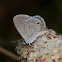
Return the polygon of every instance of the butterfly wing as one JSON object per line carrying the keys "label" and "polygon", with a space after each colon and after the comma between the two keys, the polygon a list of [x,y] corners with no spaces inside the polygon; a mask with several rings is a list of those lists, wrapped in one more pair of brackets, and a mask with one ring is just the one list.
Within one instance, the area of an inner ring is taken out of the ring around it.
{"label": "butterfly wing", "polygon": [[[43,24],[42,24],[41,20],[31,17],[30,16],[30,20],[29,18],[27,22],[25,25],[25,29],[26,35],[25,33],[26,39],[26,43],[31,43],[35,41],[38,36],[42,35],[47,32],[46,29],[42,28]],[[46,28],[46,27],[45,26],[45,28]]]}
{"label": "butterfly wing", "polygon": [[26,21],[30,18],[29,15],[25,15],[21,14],[20,15],[16,15],[13,19],[13,22],[17,30],[23,38],[25,41],[26,36],[24,35],[26,34],[25,29],[25,25]]}
{"label": "butterfly wing", "polygon": [[43,33],[47,32],[46,24],[44,20],[41,16],[37,15],[33,16],[33,17],[41,21],[42,27],[41,25],[41,30],[42,30],[41,34],[45,34]]}
{"label": "butterfly wing", "polygon": [[43,21],[42,21],[39,19],[35,17],[33,17],[26,15],[16,15],[13,19],[14,24],[16,28],[25,41],[27,43],[31,43],[35,41],[37,37],[41,35],[46,32],[46,29],[43,28],[44,24]]}

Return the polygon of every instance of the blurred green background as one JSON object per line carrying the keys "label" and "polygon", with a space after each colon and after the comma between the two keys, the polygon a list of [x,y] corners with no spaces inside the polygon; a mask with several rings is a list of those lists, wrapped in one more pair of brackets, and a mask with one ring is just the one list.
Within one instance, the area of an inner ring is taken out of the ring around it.
{"label": "blurred green background", "polygon": [[[62,33],[62,0],[0,0],[0,46],[1,46],[9,51],[14,53],[15,54],[16,54],[15,47],[17,47],[13,44],[11,44],[11,42],[17,40],[21,38],[20,34],[19,34],[14,26],[13,21],[13,17],[18,14],[27,14],[32,16],[35,15],[39,15],[43,17],[46,23],[46,24],[48,27],[49,28],[53,29],[60,34]],[[12,59],[5,55],[1,53],[0,54],[0,62],[17,62],[17,61]]]}

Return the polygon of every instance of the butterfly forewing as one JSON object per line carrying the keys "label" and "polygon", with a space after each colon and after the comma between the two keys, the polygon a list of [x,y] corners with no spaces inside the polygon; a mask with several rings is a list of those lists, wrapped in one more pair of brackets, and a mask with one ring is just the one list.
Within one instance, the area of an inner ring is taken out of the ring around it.
{"label": "butterfly forewing", "polygon": [[24,38],[25,32],[24,33],[25,27],[24,29],[26,21],[30,18],[28,15],[16,15],[13,19],[14,24],[16,28],[22,37]]}

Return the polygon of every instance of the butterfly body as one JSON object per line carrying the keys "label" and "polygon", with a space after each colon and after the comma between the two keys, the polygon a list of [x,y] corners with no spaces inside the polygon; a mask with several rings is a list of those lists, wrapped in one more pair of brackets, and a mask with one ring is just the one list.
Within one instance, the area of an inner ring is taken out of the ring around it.
{"label": "butterfly body", "polygon": [[25,42],[30,44],[31,43],[35,41],[37,37],[42,35],[47,32],[46,26],[44,21],[43,18],[42,18],[39,16],[33,16],[33,17],[28,15],[24,15],[20,14],[22,15],[16,15],[13,19],[14,24],[16,28],[25,41]]}

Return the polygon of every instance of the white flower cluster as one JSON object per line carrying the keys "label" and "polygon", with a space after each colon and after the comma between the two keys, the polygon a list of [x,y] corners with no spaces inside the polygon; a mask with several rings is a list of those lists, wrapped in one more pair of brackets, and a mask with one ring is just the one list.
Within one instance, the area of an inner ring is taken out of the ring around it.
{"label": "white flower cluster", "polygon": [[[26,45],[19,45],[16,47],[17,51],[17,54],[19,54],[21,59],[23,60],[21,62],[23,61],[26,62],[62,62],[62,35],[58,35],[54,30],[50,29],[48,29],[48,32],[41,36],[37,38],[37,39],[31,46],[29,45],[24,44]],[[25,60],[26,61],[24,61],[24,60]]]}

